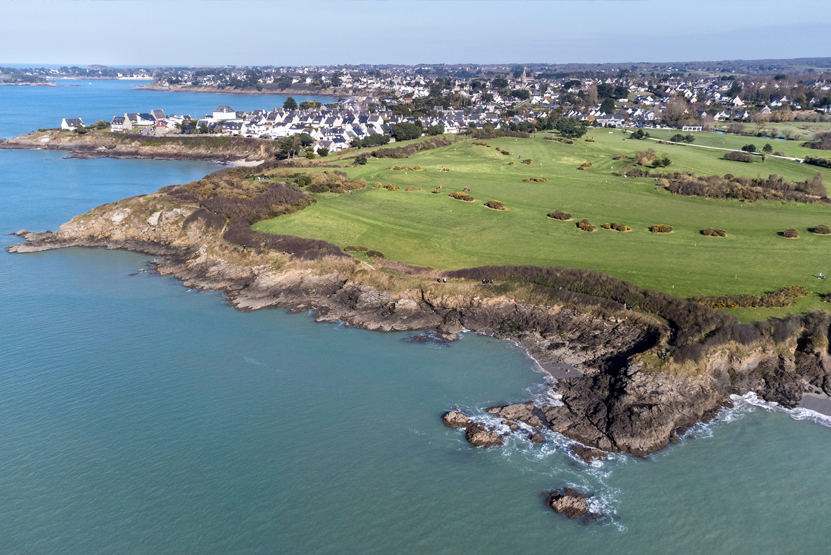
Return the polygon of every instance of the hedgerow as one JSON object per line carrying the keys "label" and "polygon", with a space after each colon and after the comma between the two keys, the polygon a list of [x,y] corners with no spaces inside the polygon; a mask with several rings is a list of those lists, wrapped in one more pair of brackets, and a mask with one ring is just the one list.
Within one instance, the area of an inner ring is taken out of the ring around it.
{"label": "hedgerow", "polygon": [[752,155],[742,152],[733,151],[725,153],[724,158],[725,160],[742,162],[749,163],[754,162],[754,158]]}
{"label": "hedgerow", "polygon": [[738,177],[728,174],[723,177],[715,175],[707,177],[700,177],[693,174],[677,173],[668,176],[670,182],[667,188],[670,192],[687,196],[697,196],[711,198],[726,198],[750,201],[761,200],[774,200],[810,203],[821,202],[828,202],[827,190],[822,181],[822,177],[819,173],[803,182],[788,182],[774,173],[765,178]]}
{"label": "hedgerow", "polygon": [[738,295],[703,297],[694,297],[692,300],[700,304],[714,308],[720,309],[727,308],[778,308],[794,306],[795,299],[811,295],[803,286],[792,286],[761,295]]}

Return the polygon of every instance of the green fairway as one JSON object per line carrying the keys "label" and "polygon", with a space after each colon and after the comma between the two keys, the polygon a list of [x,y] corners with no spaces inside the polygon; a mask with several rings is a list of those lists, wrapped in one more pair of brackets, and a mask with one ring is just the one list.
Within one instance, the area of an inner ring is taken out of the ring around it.
{"label": "green fairway", "polygon": [[[360,245],[383,252],[390,259],[443,270],[490,264],[524,264],[595,269],[640,285],[683,296],[760,293],[791,285],[802,285],[818,294],[831,291],[831,282],[816,279],[817,273],[831,274],[831,236],[815,236],[807,230],[818,224],[831,225],[831,206],[766,201],[753,203],[685,197],[657,190],[652,178],[631,179],[613,175],[632,161],[613,161],[614,156],[651,148],[673,160],[669,171],[688,171],[703,175],[730,173],[755,177],[775,173],[793,180],[803,180],[821,171],[825,184],[831,184],[831,171],[791,161],[772,159],[751,164],[721,160],[724,152],[631,139],[619,130],[594,129],[587,134],[597,142],[575,141],[573,146],[543,139],[541,133],[530,139],[501,138],[485,141],[493,147],[474,146],[469,139],[400,160],[370,158],[368,165],[347,169],[350,178],[365,178],[370,187],[348,195],[318,195],[318,203],[302,211],[257,224],[255,229],[327,240],[342,246]],[[734,147],[749,143],[747,138],[696,132],[696,144]],[[629,233],[600,229],[592,234],[578,230],[575,223],[586,217],[597,227],[608,221],[632,226]],[[734,311],[744,320],[783,314],[792,309]],[[775,148],[795,157],[817,152],[802,148],[795,142],[776,142]],[[448,193],[462,190],[467,185],[476,202],[468,203],[449,198]],[[674,227],[674,234],[652,235],[646,228],[659,222]],[[698,233],[707,226],[727,230],[727,238],[707,238]],[[545,216],[556,208],[571,213],[575,222],[556,221]],[[820,307],[818,295],[799,300],[796,311]],[[787,228],[797,228],[801,238],[792,241],[777,234]],[[503,201],[509,210],[500,212],[482,205],[489,200]],[[394,171],[386,168],[397,165],[420,166],[420,171]],[[371,187],[375,181],[402,187],[393,191]],[[522,179],[543,176],[546,183],[526,183]],[[585,161],[593,165],[584,172],[576,168]],[[496,151],[497,145],[514,154],[506,156]],[[439,184],[443,185],[441,194],[430,193]],[[529,166],[518,157],[534,160]]]}

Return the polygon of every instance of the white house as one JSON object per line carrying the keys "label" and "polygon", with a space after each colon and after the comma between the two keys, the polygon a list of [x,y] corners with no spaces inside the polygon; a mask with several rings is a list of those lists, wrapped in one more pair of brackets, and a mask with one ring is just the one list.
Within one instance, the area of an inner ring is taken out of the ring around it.
{"label": "white house", "polygon": [[65,130],[74,131],[78,127],[82,127],[84,126],[83,122],[81,118],[63,118],[61,124],[61,129]]}
{"label": "white house", "polygon": [[236,119],[237,115],[235,111],[228,106],[224,105],[220,106],[213,111],[213,119],[219,121],[229,120]]}

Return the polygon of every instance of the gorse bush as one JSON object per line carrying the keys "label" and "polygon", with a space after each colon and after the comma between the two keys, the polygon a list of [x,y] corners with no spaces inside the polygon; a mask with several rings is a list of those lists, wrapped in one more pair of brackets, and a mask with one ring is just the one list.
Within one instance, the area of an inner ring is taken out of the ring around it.
{"label": "gorse bush", "polygon": [[711,237],[726,237],[727,235],[725,231],[720,229],[711,228],[707,228],[699,232],[703,235]]}
{"label": "gorse bush", "polygon": [[805,203],[826,202],[827,192],[819,173],[803,182],[789,182],[774,174],[764,178],[738,177],[728,174],[723,177],[719,176],[699,177],[692,174],[680,174],[670,174],[667,189],[672,193],[690,196],[697,196],[711,198],[724,198],[750,201],[761,200],[773,200],[803,202]]}
{"label": "gorse bush", "polygon": [[787,229],[783,232],[783,236],[786,238],[790,238],[792,239],[799,238],[799,235],[796,229]]}
{"label": "gorse bush", "polygon": [[533,163],[532,159],[525,159],[521,162],[528,165],[531,165]]}
{"label": "gorse bush", "polygon": [[385,257],[383,253],[379,251],[375,250],[370,250],[366,251],[366,256],[373,258],[380,259],[384,259]]}
{"label": "gorse bush", "polygon": [[550,218],[559,220],[564,221],[570,220],[572,217],[570,213],[565,212],[558,210],[549,213],[548,216]]}
{"label": "gorse bush", "polygon": [[812,230],[813,233],[820,235],[827,235],[831,234],[831,230],[828,226],[824,225],[816,225]]}
{"label": "gorse bush", "polygon": [[693,301],[703,305],[718,309],[731,308],[778,308],[794,306],[794,300],[811,294],[803,286],[792,286],[761,295],[737,295],[702,297],[693,297]]}
{"label": "gorse bush", "polygon": [[580,221],[575,225],[581,230],[588,232],[592,232],[596,231],[596,227],[592,225],[588,219],[584,219]]}
{"label": "gorse bush", "polygon": [[507,210],[506,206],[500,201],[494,200],[493,200],[486,202],[484,205],[489,208],[502,211]]}
{"label": "gorse bush", "polygon": [[389,184],[383,188],[389,191],[396,191],[400,189],[400,186]]}
{"label": "gorse bush", "polygon": [[634,156],[634,162],[638,165],[643,166],[652,164],[656,159],[657,155],[653,149],[647,149],[649,150],[636,152]]}
{"label": "gorse bush", "polygon": [[561,138],[563,137],[544,136],[543,139],[553,141],[559,142],[565,144],[569,144],[569,145],[573,144],[573,141],[569,139]]}
{"label": "gorse bush", "polygon": [[467,202],[470,202],[474,201],[474,197],[463,192],[455,192],[448,195],[451,196],[449,197],[459,200]]}
{"label": "gorse bush", "polygon": [[631,227],[626,225],[610,222],[612,223],[604,223],[602,226],[603,229],[612,230],[620,232],[626,232],[631,231]]}
{"label": "gorse bush", "polygon": [[523,179],[523,182],[534,182],[538,183],[547,182],[547,179],[542,177],[535,177],[533,178],[527,178]]}
{"label": "gorse bush", "polygon": [[577,169],[580,170],[586,170],[587,168],[592,166],[593,165],[589,162],[584,162],[584,163],[580,165]]}
{"label": "gorse bush", "polygon": [[367,252],[368,248],[363,246],[348,246],[343,249],[346,252]]}
{"label": "gorse bush", "polygon": [[412,143],[404,146],[391,148],[380,149],[372,152],[371,156],[378,158],[390,158],[397,159],[406,158],[418,152],[443,147],[452,144],[453,140],[445,136],[438,136],[416,143]]}
{"label": "gorse bush", "polygon": [[752,163],[754,160],[752,155],[740,152],[733,151],[725,153],[724,158],[726,160],[732,161],[736,161],[748,163]]}
{"label": "gorse bush", "polygon": [[658,224],[651,226],[648,228],[651,233],[661,234],[662,233],[670,233],[674,230],[671,226],[664,224]]}

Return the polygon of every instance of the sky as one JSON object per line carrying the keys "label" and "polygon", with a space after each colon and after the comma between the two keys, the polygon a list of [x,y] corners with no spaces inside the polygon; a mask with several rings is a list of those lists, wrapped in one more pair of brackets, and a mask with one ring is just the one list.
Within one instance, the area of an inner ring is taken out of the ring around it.
{"label": "sky", "polygon": [[163,0],[0,0],[0,64],[157,66],[182,65],[277,65],[465,63],[538,63],[670,62],[831,56],[831,1],[776,0],[740,1],[729,0],[459,1],[376,1]]}

